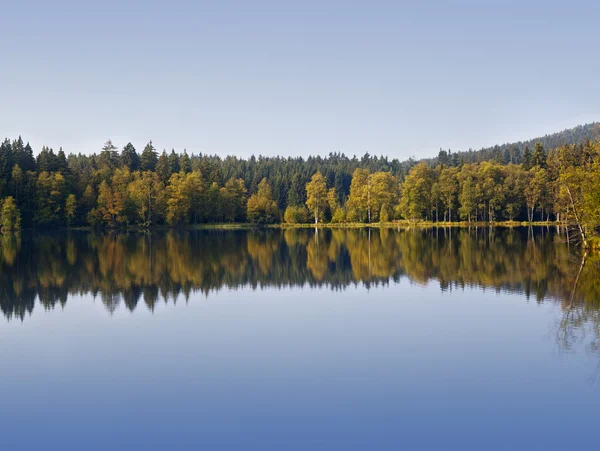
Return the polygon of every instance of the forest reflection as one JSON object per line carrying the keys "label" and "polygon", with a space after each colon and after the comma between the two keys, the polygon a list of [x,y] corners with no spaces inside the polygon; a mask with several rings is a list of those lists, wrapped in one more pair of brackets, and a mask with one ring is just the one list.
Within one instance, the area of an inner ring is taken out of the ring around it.
{"label": "forest reflection", "polygon": [[597,262],[591,256],[581,270],[581,259],[555,229],[439,229],[428,230],[350,229],[225,230],[186,231],[173,230],[148,234],[97,234],[80,232],[9,235],[2,237],[0,253],[0,307],[5,317],[23,319],[33,311],[37,299],[46,310],[66,304],[70,295],[90,293],[100,298],[111,314],[122,302],[132,312],[142,301],[152,311],[158,302],[174,302],[182,293],[187,300],[193,292],[209,293],[220,288],[252,287],[323,286],[336,290],[357,284],[373,287],[406,277],[422,285],[436,280],[441,290],[451,290],[469,286],[520,293],[539,302],[550,299],[562,303],[570,325],[584,317],[596,317],[600,303],[600,273]]}

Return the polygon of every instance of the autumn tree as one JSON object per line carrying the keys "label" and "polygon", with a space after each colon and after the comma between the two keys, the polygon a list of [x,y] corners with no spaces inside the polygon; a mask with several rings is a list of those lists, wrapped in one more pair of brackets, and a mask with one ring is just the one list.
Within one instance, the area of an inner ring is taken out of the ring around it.
{"label": "autumn tree", "polygon": [[133,176],[133,180],[128,186],[129,194],[134,203],[138,219],[143,224],[147,226],[159,221],[163,215],[166,204],[166,192],[164,186],[159,176],[155,172],[147,171],[142,172],[136,171]]}
{"label": "autumn tree", "polygon": [[527,208],[528,220],[529,222],[533,222],[534,218],[534,210],[544,195],[547,188],[548,181],[547,176],[547,171],[539,166],[534,166],[528,171],[526,180],[527,180],[525,187],[524,194]]}
{"label": "autumn tree", "polygon": [[426,218],[430,210],[431,200],[431,191],[433,183],[433,172],[424,162],[418,164],[412,168],[401,186],[401,198],[399,208],[401,213],[404,218],[414,220]]}
{"label": "autumn tree", "polygon": [[289,224],[299,224],[308,223],[310,220],[310,213],[305,206],[293,205],[289,205],[286,209],[284,213],[284,221]]}
{"label": "autumn tree", "polygon": [[313,175],[310,182],[306,184],[306,189],[307,197],[306,204],[314,219],[316,225],[318,223],[327,205],[327,189],[325,179],[320,171]]}
{"label": "autumn tree", "polygon": [[396,178],[389,172],[376,172],[369,175],[367,182],[368,184],[367,189],[369,190],[367,198],[367,204],[371,217],[370,221],[375,222],[388,222],[394,215],[394,209],[398,201],[398,183]]}
{"label": "autumn tree", "polygon": [[457,201],[458,183],[457,174],[459,169],[455,167],[449,167],[447,168],[443,168],[440,174],[438,184],[440,193],[440,197],[445,210],[444,217],[445,221],[447,212],[447,220],[452,222],[452,213],[455,207]]}
{"label": "autumn tree", "polygon": [[505,216],[512,222],[519,215],[524,203],[524,191],[527,183],[526,176],[526,172],[520,165],[510,164],[503,169],[505,174],[502,188],[503,190],[504,202],[503,211]]}
{"label": "autumn tree", "polygon": [[261,224],[268,224],[276,222],[278,219],[279,214],[276,203],[273,199],[270,182],[264,177],[258,185],[257,193],[250,196],[247,205],[247,217],[250,222]]}
{"label": "autumn tree", "polygon": [[229,222],[234,222],[243,221],[245,216],[245,211],[247,199],[247,191],[243,179],[237,178],[238,179],[230,178],[225,184],[225,186],[220,189],[221,206],[223,215],[223,220]]}
{"label": "autumn tree", "polygon": [[360,168],[357,168],[353,174],[350,189],[350,194],[348,198],[346,206],[347,208],[346,218],[352,222],[364,222],[368,220],[369,210],[369,194],[370,189],[368,180],[370,174],[368,170]]}
{"label": "autumn tree", "polygon": [[21,222],[21,215],[14,198],[12,196],[8,196],[2,203],[2,218],[1,216],[2,224],[2,232],[11,232],[20,230]]}
{"label": "autumn tree", "polygon": [[71,225],[75,219],[77,210],[77,200],[75,195],[71,193],[67,196],[65,204],[65,220],[68,225]]}

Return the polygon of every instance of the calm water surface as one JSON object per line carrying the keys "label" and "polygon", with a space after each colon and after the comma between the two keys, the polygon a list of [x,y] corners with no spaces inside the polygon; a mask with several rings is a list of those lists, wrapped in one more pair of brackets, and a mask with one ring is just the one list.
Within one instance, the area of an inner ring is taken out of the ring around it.
{"label": "calm water surface", "polygon": [[599,443],[597,414],[600,401],[600,272],[597,259],[590,256],[582,267],[582,259],[554,229],[476,230],[302,230],[169,232],[149,234],[31,233],[3,238],[0,259],[0,360],[3,395],[0,404],[0,449],[300,449],[304,450],[363,449],[595,449]]}

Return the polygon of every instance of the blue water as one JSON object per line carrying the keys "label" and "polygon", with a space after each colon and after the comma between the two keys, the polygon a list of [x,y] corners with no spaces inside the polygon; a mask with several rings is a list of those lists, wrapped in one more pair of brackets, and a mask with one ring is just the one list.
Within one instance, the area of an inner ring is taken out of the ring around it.
{"label": "blue water", "polygon": [[581,347],[564,354],[557,348],[553,334],[562,313],[557,305],[529,303],[520,296],[470,289],[441,293],[437,285],[420,286],[405,281],[369,291],[361,286],[339,291],[306,288],[223,290],[217,293],[159,306],[154,311],[117,309],[110,317],[102,304],[86,296],[73,296],[67,307],[33,315],[24,322],[12,321],[0,325],[3,397],[0,415],[4,449],[244,449],[570,449],[576,446],[593,447],[597,439],[596,410],[600,401],[600,385],[594,383],[600,358]]}
{"label": "blue water", "polygon": [[574,337],[568,350],[558,342],[566,306],[557,300],[539,303],[521,293],[465,286],[442,291],[437,280],[419,284],[405,276],[369,289],[359,281],[342,289],[320,286],[223,287],[205,294],[199,291],[157,303],[152,312],[141,301],[132,312],[121,303],[110,314],[101,299],[87,292],[70,292],[67,304],[45,309],[37,300],[33,312],[23,318],[0,319],[0,355],[3,395],[0,404],[0,450],[31,449],[208,449],[278,450],[519,449],[596,449],[598,440],[597,411],[600,401],[600,356],[589,347],[595,336],[586,322],[568,331]]}

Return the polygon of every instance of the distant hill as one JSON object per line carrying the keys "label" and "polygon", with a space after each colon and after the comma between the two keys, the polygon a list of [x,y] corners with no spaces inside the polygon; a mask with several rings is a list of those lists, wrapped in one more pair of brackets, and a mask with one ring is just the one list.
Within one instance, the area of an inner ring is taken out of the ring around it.
{"label": "distant hill", "polygon": [[507,143],[477,150],[473,150],[452,152],[441,150],[437,157],[424,160],[428,162],[435,164],[439,162],[460,161],[467,163],[472,163],[493,160],[507,164],[511,162],[516,163],[521,163],[521,157],[526,147],[532,150],[536,143],[541,143],[546,151],[565,145],[573,145],[584,144],[587,140],[596,141],[600,141],[600,121],[588,124],[579,126],[525,141],[521,141],[513,143]]}

